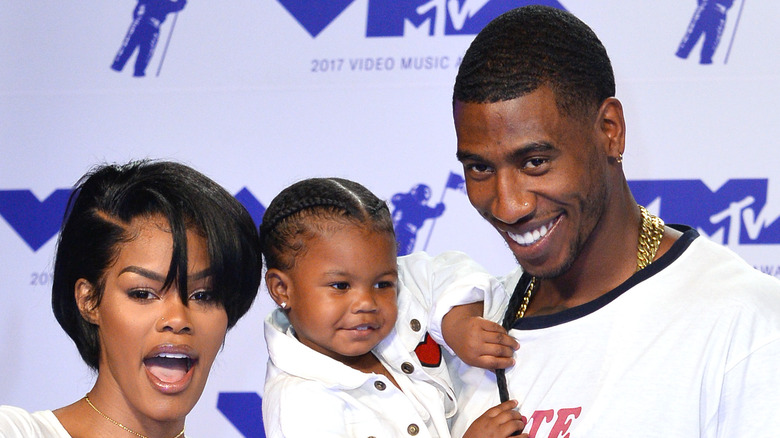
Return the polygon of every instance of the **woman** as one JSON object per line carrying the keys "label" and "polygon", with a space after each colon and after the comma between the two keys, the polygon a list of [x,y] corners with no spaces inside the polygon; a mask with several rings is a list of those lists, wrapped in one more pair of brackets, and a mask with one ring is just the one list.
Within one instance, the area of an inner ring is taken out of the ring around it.
{"label": "woman", "polygon": [[180,163],[147,161],[101,167],[83,177],[72,195],[58,241],[51,303],[57,320],[76,345],[84,361],[97,372],[96,382],[84,398],[59,409],[30,414],[18,408],[0,406],[0,435],[7,437],[115,437],[183,438],[185,417],[200,397],[214,359],[225,338],[226,333],[250,308],[258,289],[262,269],[256,227],[245,208],[213,180]]}

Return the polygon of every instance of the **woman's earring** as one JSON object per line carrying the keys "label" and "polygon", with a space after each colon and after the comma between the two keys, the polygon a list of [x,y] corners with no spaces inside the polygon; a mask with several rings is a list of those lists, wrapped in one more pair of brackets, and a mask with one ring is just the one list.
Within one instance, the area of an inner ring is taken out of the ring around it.
{"label": "woman's earring", "polygon": [[623,154],[621,153],[620,152],[617,158],[616,157],[616,162],[618,163],[622,163],[623,161]]}
{"label": "woman's earring", "polygon": [[286,302],[282,302],[280,305],[280,306],[282,309],[286,309],[287,305],[287,303]]}

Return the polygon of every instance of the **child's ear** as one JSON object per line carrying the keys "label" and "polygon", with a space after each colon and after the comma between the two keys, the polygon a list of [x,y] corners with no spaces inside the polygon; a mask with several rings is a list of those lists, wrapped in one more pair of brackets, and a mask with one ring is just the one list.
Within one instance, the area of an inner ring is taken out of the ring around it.
{"label": "child's ear", "polygon": [[265,278],[267,288],[273,300],[283,309],[290,309],[291,285],[291,280],[289,276],[281,270],[274,268],[267,270]]}
{"label": "child's ear", "polygon": [[97,304],[98,298],[94,287],[88,280],[81,278],[76,281],[74,289],[74,294],[77,306],[81,315],[87,322],[98,325],[99,309]]}

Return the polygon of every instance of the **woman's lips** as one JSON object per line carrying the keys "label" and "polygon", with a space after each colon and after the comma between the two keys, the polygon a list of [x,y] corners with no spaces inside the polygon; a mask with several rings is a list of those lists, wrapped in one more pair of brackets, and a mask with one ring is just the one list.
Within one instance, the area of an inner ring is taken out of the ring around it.
{"label": "woman's lips", "polygon": [[182,391],[187,387],[192,378],[194,368],[198,361],[197,357],[192,354],[190,348],[186,346],[180,346],[164,345],[156,348],[143,360],[143,362],[147,375],[154,386],[164,393],[174,393]]}

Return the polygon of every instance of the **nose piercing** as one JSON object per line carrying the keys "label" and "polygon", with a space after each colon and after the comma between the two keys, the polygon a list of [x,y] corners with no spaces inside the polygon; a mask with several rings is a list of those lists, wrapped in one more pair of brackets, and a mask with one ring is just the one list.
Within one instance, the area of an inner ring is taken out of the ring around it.
{"label": "nose piercing", "polygon": [[526,207],[530,206],[529,205],[529,204],[528,202],[524,202],[523,206]]}

